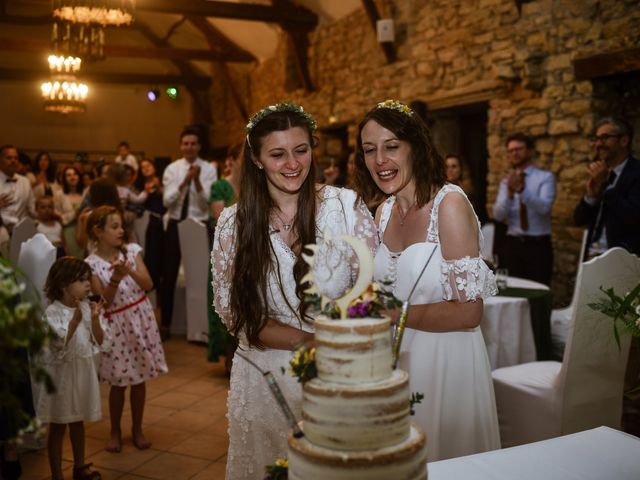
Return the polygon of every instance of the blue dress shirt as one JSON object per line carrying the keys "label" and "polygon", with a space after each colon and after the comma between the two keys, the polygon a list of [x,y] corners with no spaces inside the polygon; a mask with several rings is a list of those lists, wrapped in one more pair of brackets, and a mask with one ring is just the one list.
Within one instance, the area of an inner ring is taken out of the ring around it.
{"label": "blue dress shirt", "polygon": [[[493,215],[495,220],[502,222],[506,221],[508,225],[507,235],[520,236],[539,236],[551,234],[551,210],[556,194],[556,183],[555,176],[550,172],[530,165],[525,169],[524,188],[522,192],[516,194],[510,199],[508,194],[507,177],[501,182],[497,199],[493,207]],[[523,231],[520,225],[520,201],[527,206],[528,229]]]}

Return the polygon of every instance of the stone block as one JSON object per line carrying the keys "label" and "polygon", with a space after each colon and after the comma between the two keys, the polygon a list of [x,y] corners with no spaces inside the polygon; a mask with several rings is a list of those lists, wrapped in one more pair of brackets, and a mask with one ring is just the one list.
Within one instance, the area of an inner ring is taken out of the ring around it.
{"label": "stone block", "polygon": [[539,31],[537,32],[532,33],[526,37],[526,42],[528,46],[538,46],[545,45],[546,41],[546,36],[544,32]]}
{"label": "stone block", "polygon": [[579,128],[577,119],[573,118],[564,119],[552,120],[549,126],[549,134],[554,135],[558,135],[570,133],[575,133],[579,132]]}
{"label": "stone block", "polygon": [[585,114],[590,112],[591,108],[591,101],[587,99],[579,99],[566,101],[561,102],[559,106],[560,110],[563,114],[576,115],[580,115]]}
{"label": "stone block", "polygon": [[572,67],[571,60],[571,54],[567,53],[568,54],[555,55],[548,57],[546,66],[548,70],[552,70],[568,68]]}
{"label": "stone block", "polygon": [[515,124],[517,128],[524,128],[539,125],[545,125],[548,120],[548,115],[545,113],[537,113],[535,114],[525,115],[521,117],[517,120]]}

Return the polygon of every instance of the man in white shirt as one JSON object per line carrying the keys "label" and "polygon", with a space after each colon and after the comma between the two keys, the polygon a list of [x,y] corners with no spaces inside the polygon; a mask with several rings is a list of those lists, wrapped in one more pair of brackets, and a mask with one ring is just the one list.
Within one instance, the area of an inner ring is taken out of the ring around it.
{"label": "man in white shirt", "polygon": [[498,196],[493,208],[493,215],[496,220],[507,223],[508,228],[503,251],[499,253],[499,266],[508,269],[510,275],[533,280],[547,285],[551,283],[553,264],[553,255],[551,237],[551,209],[556,196],[556,177],[550,172],[533,166],[533,156],[535,152],[535,145],[531,138],[522,134],[515,134],[508,137],[506,144],[512,169],[500,184]]}
{"label": "man in white shirt", "polygon": [[3,224],[10,233],[13,228],[19,221],[28,216],[35,217],[35,203],[33,194],[29,180],[24,176],[16,173],[18,166],[18,151],[15,146],[6,144],[0,147],[0,216]]}
{"label": "man in white shirt", "polygon": [[181,258],[181,254],[177,223],[187,218],[191,218],[201,221],[206,225],[209,217],[209,196],[212,183],[217,179],[216,170],[207,162],[199,157],[201,146],[199,132],[195,129],[187,127],[182,132],[180,136],[180,147],[183,157],[168,165],[163,174],[163,202],[169,216],[169,220],[164,237],[164,249],[163,253],[165,260],[162,284],[160,289],[162,322],[161,331],[164,338],[168,338],[173,312],[175,287]]}
{"label": "man in white shirt", "polygon": [[138,162],[135,156],[130,153],[130,147],[127,141],[121,141],[118,146],[118,156],[115,157],[114,162],[128,165],[136,171],[138,170]]}

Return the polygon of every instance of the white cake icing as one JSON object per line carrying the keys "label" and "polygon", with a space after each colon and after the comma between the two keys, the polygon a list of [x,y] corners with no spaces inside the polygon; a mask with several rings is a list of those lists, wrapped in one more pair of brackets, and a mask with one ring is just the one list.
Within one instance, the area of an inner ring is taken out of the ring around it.
{"label": "white cake icing", "polygon": [[389,318],[365,318],[334,320],[320,315],[315,324],[317,378],[307,382],[303,388],[303,416],[302,429],[305,435],[301,440],[289,435],[289,464],[288,479],[293,480],[417,480],[426,479],[426,440],[423,432],[410,424],[408,375],[402,370],[392,370],[391,335]]}
{"label": "white cake icing", "polygon": [[408,373],[396,369],[389,378],[378,382],[353,385],[325,382],[317,378],[304,384],[302,414],[305,436],[314,444],[336,449],[361,450],[380,448],[399,443],[409,436],[409,398]]}
{"label": "white cake icing", "polygon": [[289,480],[427,480],[426,457],[426,444],[424,432],[412,426],[409,437],[405,441],[386,448],[361,452],[343,452],[325,448],[312,444],[307,438],[297,439],[289,436],[289,453],[288,457],[289,467],[288,476]]}
{"label": "white cake icing", "polygon": [[316,362],[318,377],[324,381],[349,384],[361,384],[365,382],[372,382],[388,378],[392,374],[391,355],[391,339],[390,320],[386,318],[363,318],[340,320],[334,320],[321,315],[315,321],[315,338],[317,347]]}

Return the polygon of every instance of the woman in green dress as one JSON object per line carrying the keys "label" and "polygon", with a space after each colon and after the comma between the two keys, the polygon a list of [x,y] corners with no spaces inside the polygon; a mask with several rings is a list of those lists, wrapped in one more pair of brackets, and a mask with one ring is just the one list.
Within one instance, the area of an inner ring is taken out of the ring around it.
{"label": "woman in green dress", "polygon": [[[213,183],[211,187],[209,200],[210,208],[210,226],[212,234],[216,223],[223,209],[235,203],[238,195],[239,188],[240,174],[238,170],[240,165],[239,159],[242,153],[242,144],[229,146],[223,166],[223,178]],[[226,374],[229,375],[236,344],[235,339],[229,335],[213,307],[213,292],[211,286],[211,268],[209,268],[208,305],[209,337],[207,359],[212,362],[217,362],[220,355],[225,355],[225,366]]]}

